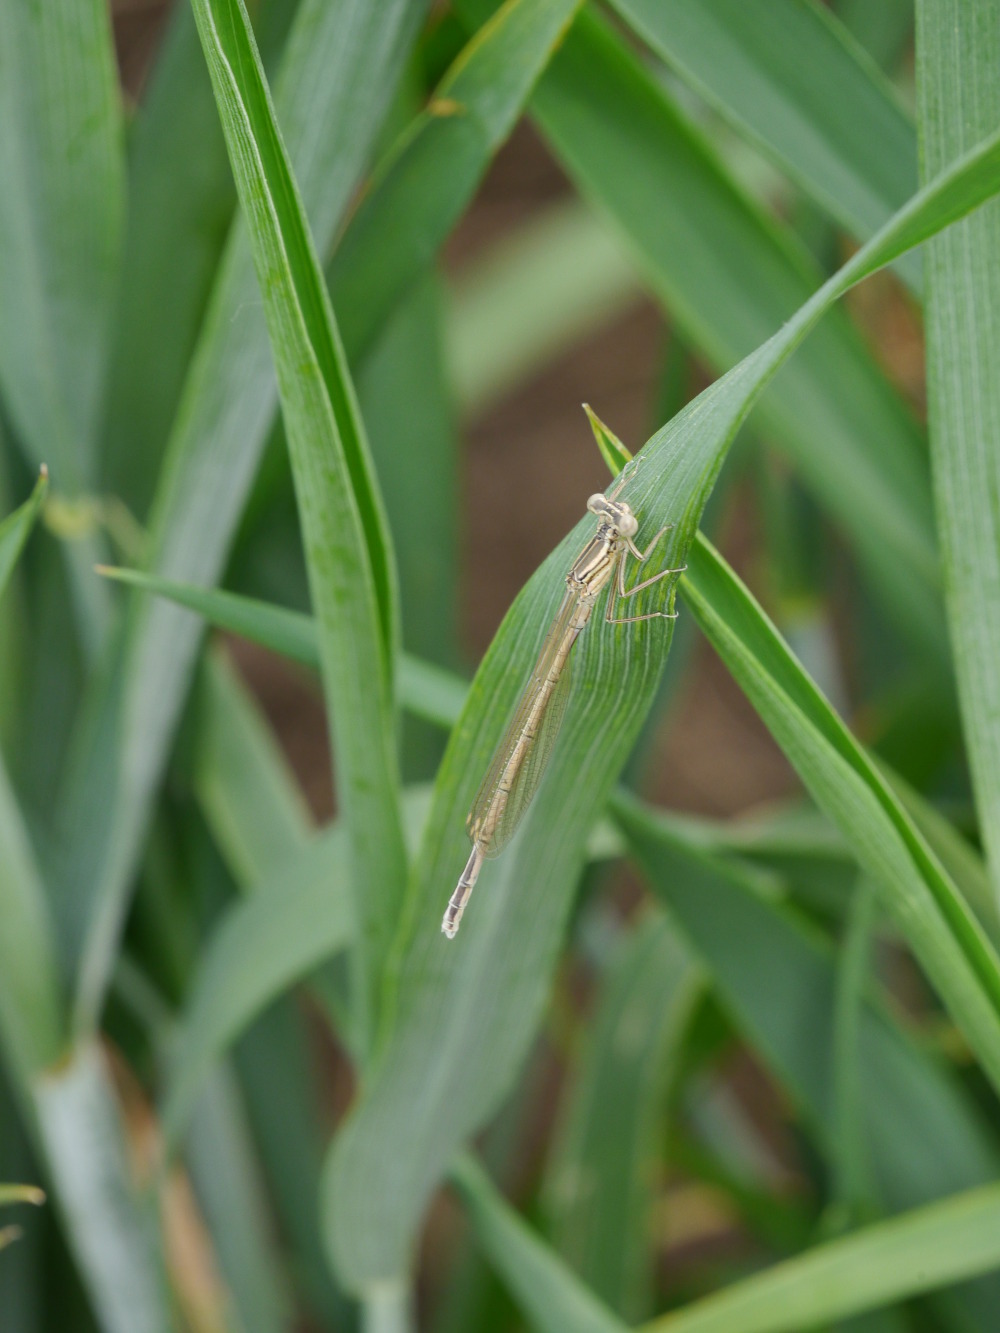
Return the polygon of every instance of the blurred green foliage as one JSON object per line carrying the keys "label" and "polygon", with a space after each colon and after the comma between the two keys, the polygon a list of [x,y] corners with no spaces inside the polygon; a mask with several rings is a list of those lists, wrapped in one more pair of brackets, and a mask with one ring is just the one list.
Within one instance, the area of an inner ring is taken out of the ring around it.
{"label": "blurred green foliage", "polygon": [[[258,0],[186,0],[162,7],[138,82],[129,9],[98,0],[4,0],[0,14],[0,1148],[0,1193],[1,1333],[276,1333],[287,1330],[754,1333],[833,1328],[873,1333],[993,1333],[1000,1301],[1000,487],[1000,306],[995,259],[1000,241],[1000,0],[818,4],[818,0]],[[580,455],[625,475],[642,538],[671,523],[662,560],[686,566],[674,622],[590,627],[573,654],[574,692],[548,775],[517,839],[485,872],[459,939],[444,941],[439,917],[467,853],[464,817],[592,522],[581,519],[526,581],[469,682],[462,626],[529,557],[540,497],[562,510],[565,454],[533,434],[531,459],[507,433],[510,404],[565,392],[546,372],[611,348],[629,311],[656,308],[667,348],[628,408],[656,428],[641,452],[616,421],[579,417]],[[521,157],[545,161],[548,182],[532,203],[505,197],[504,173]],[[703,721],[725,672],[760,718]],[[274,709],[275,684],[304,696],[305,739]],[[778,802],[763,795],[763,736],[785,756]],[[701,784],[670,810],[671,755]],[[479,479],[482,431],[504,455]]]}

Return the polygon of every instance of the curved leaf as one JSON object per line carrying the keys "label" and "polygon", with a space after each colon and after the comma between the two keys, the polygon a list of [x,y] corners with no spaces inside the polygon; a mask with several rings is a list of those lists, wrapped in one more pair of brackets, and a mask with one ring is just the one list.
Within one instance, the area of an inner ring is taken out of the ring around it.
{"label": "curved leaf", "polygon": [[[416,861],[385,1001],[386,1023],[361,1097],[336,1140],[326,1181],[326,1226],[334,1258],[344,1283],[357,1291],[402,1275],[426,1199],[460,1143],[484,1122],[508,1088],[537,1023],[586,841],[654,698],[672,632],[669,619],[610,629],[598,620],[574,648],[575,694],[545,782],[514,843],[497,862],[488,862],[457,946],[442,940],[438,926],[443,905],[469,853],[463,820],[562,592],[562,578],[593,527],[584,519],[538,570],[514,603],[481,666],[443,762],[420,854]],[[682,563],[730,442],[754,401],[831,303],[857,281],[1000,189],[1000,135],[920,193],[771,339],[703,393],[653,437],[631,470],[622,493],[640,518],[639,542],[666,523],[675,523],[662,554],[663,567]],[[981,994],[978,972],[962,997],[985,1048],[997,1015]],[[419,1154],[400,1151],[416,1120],[422,1127]]]}

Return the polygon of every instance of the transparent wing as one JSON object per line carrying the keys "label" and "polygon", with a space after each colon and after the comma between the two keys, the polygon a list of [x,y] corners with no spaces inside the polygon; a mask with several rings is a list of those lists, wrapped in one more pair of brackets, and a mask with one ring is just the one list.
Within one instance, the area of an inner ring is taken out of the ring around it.
{"label": "transparent wing", "polygon": [[[562,722],[571,689],[571,657],[567,656],[555,686],[548,679],[553,664],[566,648],[577,603],[576,596],[566,593],[537,661],[494,756],[467,819],[468,835],[480,846],[487,857],[496,857],[513,835],[540,783]],[[538,715],[532,727],[532,719],[537,709]]]}

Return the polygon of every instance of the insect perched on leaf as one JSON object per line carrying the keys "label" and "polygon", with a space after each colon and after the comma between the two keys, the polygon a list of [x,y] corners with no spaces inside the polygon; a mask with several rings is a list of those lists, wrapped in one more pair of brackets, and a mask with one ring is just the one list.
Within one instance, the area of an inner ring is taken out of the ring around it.
{"label": "insect perched on leaf", "polygon": [[660,617],[672,619],[677,613],[658,611],[629,616],[615,617],[615,607],[666,577],[682,573],[684,568],[666,569],[630,587],[626,587],[626,564],[630,553],[640,567],[647,561],[670,525],[661,528],[644,552],[633,543],[640,523],[629,505],[617,498],[627,478],[623,475],[609,496],[592,494],[586,508],[597,517],[600,526],[567,573],[565,592],[534,667],[467,818],[467,828],[474,847],[444,914],[441,931],[449,938],[456,936],[463,914],[485,859],[496,857],[512,837],[539,786],[563,718],[570,691],[571,654],[575,641],[589,622],[600,592],[610,584],[605,621],[610,624],[632,623]]}

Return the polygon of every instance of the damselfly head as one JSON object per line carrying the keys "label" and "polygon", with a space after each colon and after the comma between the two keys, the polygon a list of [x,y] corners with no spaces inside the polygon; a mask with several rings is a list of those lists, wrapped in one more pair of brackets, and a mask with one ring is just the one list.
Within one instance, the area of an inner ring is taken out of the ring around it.
{"label": "damselfly head", "polygon": [[629,505],[624,502],[610,499],[603,494],[598,493],[591,496],[587,504],[588,510],[623,537],[628,538],[634,537],[638,530],[638,522]]}

